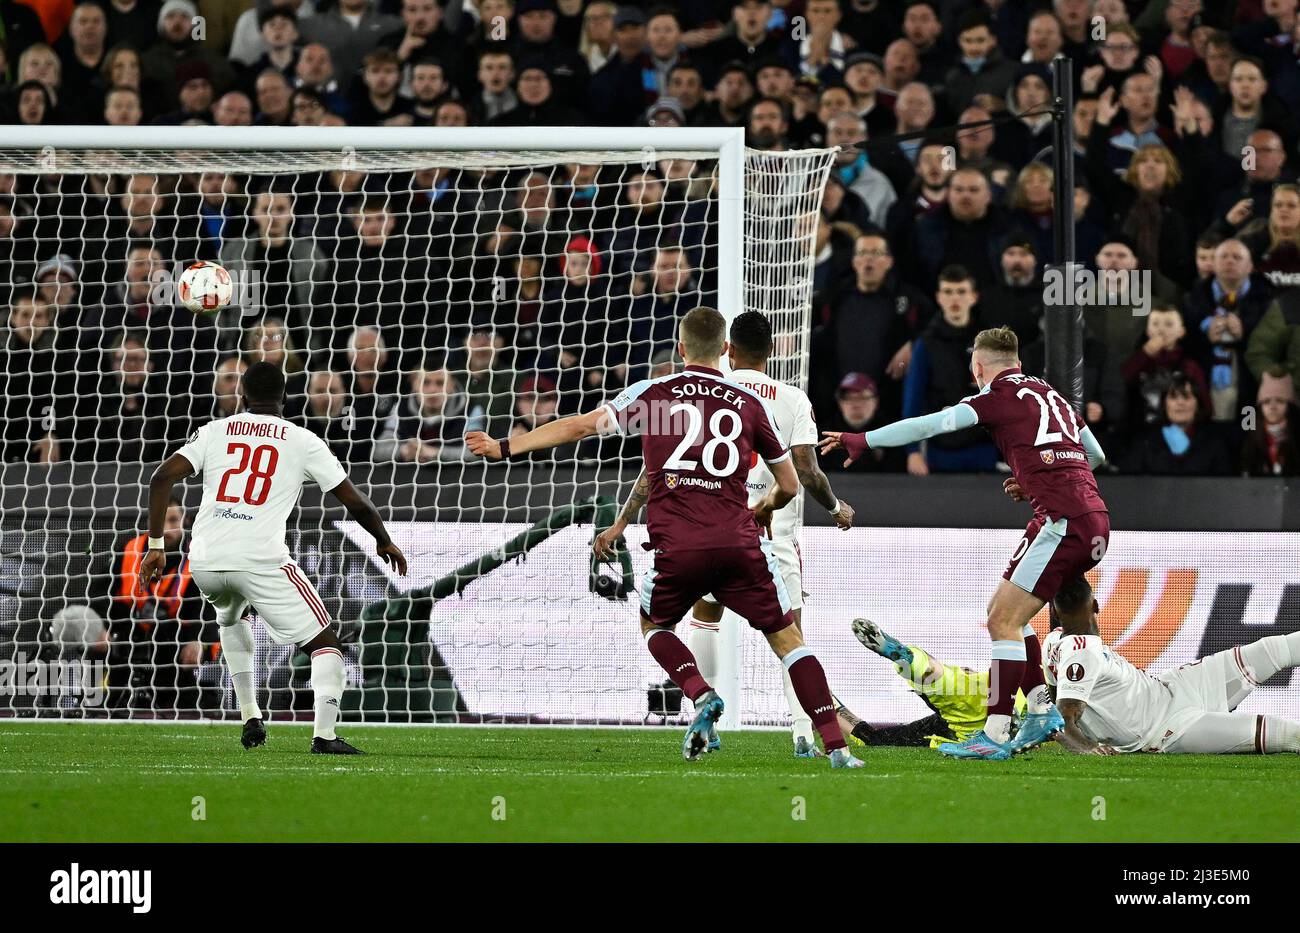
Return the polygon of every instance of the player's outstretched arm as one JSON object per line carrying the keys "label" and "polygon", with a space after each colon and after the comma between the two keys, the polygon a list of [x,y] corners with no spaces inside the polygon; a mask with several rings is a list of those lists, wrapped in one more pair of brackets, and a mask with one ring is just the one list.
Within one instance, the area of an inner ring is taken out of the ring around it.
{"label": "player's outstretched arm", "polygon": [[175,484],[194,472],[193,464],[182,454],[174,454],[156,469],[150,480],[148,535],[148,550],[140,565],[139,578],[141,588],[147,590],[149,584],[159,576],[166,559],[165,550],[162,544],[166,512]]}
{"label": "player's outstretched arm", "polygon": [[407,574],[407,562],[399,548],[391,541],[380,515],[370,499],[353,484],[350,479],[345,479],[329,492],[347,509],[349,513],[376,541],[377,554],[402,575]]}
{"label": "player's outstretched arm", "polygon": [[587,413],[561,418],[514,438],[492,439],[484,432],[470,432],[465,435],[466,445],[473,454],[492,460],[506,459],[518,454],[557,447],[603,433],[608,433],[604,426],[611,423],[607,410],[603,407]]}
{"label": "player's outstretched arm", "polygon": [[1080,439],[1088,459],[1090,469],[1095,470],[1106,461],[1105,452],[1087,425],[1083,427],[1080,435]]}
{"label": "player's outstretched arm", "polygon": [[1116,755],[1115,749],[1095,743],[1084,734],[1078,722],[1087,707],[1085,701],[1074,699],[1062,699],[1057,706],[1065,722],[1064,730],[1058,735],[1058,742],[1071,752],[1077,754]]}
{"label": "player's outstretched arm", "polygon": [[974,408],[964,403],[960,403],[955,406],[925,415],[901,420],[881,428],[863,433],[835,432],[825,431],[820,447],[822,455],[843,448],[848,455],[846,462],[850,464],[864,454],[867,449],[905,446],[942,434],[950,433],[970,427],[978,423],[978,416]]}
{"label": "player's outstretched arm", "polygon": [[791,454],[798,481],[805,490],[820,504],[830,512],[838,527],[845,530],[851,527],[854,519],[854,510],[848,503],[837,498],[832,490],[830,481],[817,462],[813,444],[802,444],[791,447]]}
{"label": "player's outstretched arm", "polygon": [[615,543],[629,525],[636,521],[642,508],[648,499],[649,493],[648,472],[643,468],[625,502],[619,515],[612,525],[597,536],[593,544],[593,551],[599,560],[612,560],[616,558]]}

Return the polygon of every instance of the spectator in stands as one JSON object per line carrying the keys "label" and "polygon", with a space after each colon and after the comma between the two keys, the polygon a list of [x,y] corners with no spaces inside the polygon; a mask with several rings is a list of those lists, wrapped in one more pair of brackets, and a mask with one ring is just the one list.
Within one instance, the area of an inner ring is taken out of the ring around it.
{"label": "spectator in stands", "polygon": [[1267,93],[1269,85],[1261,61],[1243,56],[1232,64],[1227,94],[1216,100],[1212,108],[1216,131],[1213,141],[1220,150],[1231,159],[1240,161],[1249,137],[1255,130],[1263,128],[1275,130],[1288,150],[1294,151],[1300,133],[1295,118],[1280,99]]}
{"label": "spectator in stands", "polygon": [[292,420],[297,418],[304,408],[306,392],[306,367],[305,360],[296,347],[292,336],[282,319],[269,314],[246,330],[241,345],[241,358],[246,366],[259,361],[269,362],[282,370],[286,381],[286,417]]}
{"label": "spectator in stands", "polygon": [[157,38],[159,3],[148,0],[112,0],[104,5],[107,21],[107,40],[110,46],[125,46],[137,50],[147,49]]}
{"label": "spectator in stands", "polygon": [[955,110],[964,110],[978,94],[988,94],[1001,98],[1005,96],[1017,71],[1015,63],[1003,57],[991,28],[991,22],[982,10],[971,8],[963,15],[957,26],[957,38],[961,53],[959,61],[945,76],[944,87],[948,105]]}
{"label": "spectator in stands", "polygon": [[562,415],[585,412],[598,403],[596,397],[604,397],[605,365],[618,364],[626,373],[628,361],[625,343],[627,339],[627,306],[610,295],[610,277],[604,273],[604,259],[588,237],[576,236],[567,243],[559,259],[560,281],[544,287],[540,334],[543,359],[553,360],[558,371],[556,380]]}
{"label": "spectator in stands", "polygon": [[1094,128],[1089,138],[1089,152],[1096,151],[1096,158],[1090,157],[1090,180],[1097,185],[1096,173],[1091,166],[1104,165],[1114,171],[1126,171],[1133,154],[1144,146],[1167,146],[1175,144],[1175,137],[1172,131],[1158,124],[1156,116],[1159,100],[1159,83],[1147,72],[1136,72],[1125,79],[1118,99],[1112,87],[1100,95]]}
{"label": "spectator in stands", "polygon": [[470,399],[451,371],[443,366],[419,366],[407,374],[407,394],[391,411],[374,449],[374,459],[418,463],[464,459],[467,450],[462,440],[466,432],[484,430],[487,416],[482,408],[470,405]]}
{"label": "spectator in stands", "polygon": [[338,5],[331,5],[303,21],[304,36],[309,43],[320,43],[328,49],[340,87],[341,94],[349,95],[366,55],[373,51],[383,38],[394,34],[403,24],[400,18],[381,11],[372,0],[339,0]]}
{"label": "spectator in stands", "polygon": [[1160,401],[1161,421],[1139,434],[1123,463],[1125,472],[1161,475],[1225,475],[1232,471],[1234,461],[1230,458],[1226,443],[1214,424],[1208,420],[1194,383],[1185,376],[1173,380],[1167,385]]}
{"label": "spectator in stands", "polygon": [[534,59],[523,61],[518,71],[515,88],[519,103],[513,108],[488,121],[490,126],[551,126],[574,125],[580,121],[577,113],[554,97],[551,76],[543,62]]}
{"label": "spectator in stands", "polygon": [[746,124],[746,142],[751,148],[768,151],[778,151],[788,149],[789,120],[785,106],[774,98],[761,97],[752,102]]}
{"label": "spectator in stands", "polygon": [[585,109],[596,125],[630,125],[659,95],[658,78],[647,42],[646,16],[639,8],[626,6],[619,9],[614,20],[615,54],[591,77]]}
{"label": "spectator in stands", "polygon": [[869,162],[866,151],[858,151],[857,144],[867,139],[866,123],[857,114],[842,112],[832,116],[827,123],[827,145],[841,147],[835,158],[835,171],[843,183],[866,204],[873,224],[883,226],[890,207],[898,198],[894,186],[886,175]]}
{"label": "spectator in stands", "polygon": [[806,30],[802,36],[795,37],[798,74],[815,77],[822,83],[838,80],[843,72],[846,58],[856,40],[839,30],[842,14],[838,0],[810,0],[805,6]]}
{"label": "spectator in stands", "polygon": [[162,95],[161,91],[152,80],[143,75],[141,55],[137,49],[127,46],[119,45],[111,48],[104,57],[99,73],[86,97],[87,119],[92,123],[107,103],[107,97],[113,88],[128,88],[135,91],[143,117],[140,122],[145,118],[152,119],[160,110],[158,103]]}
{"label": "spectator in stands", "polygon": [[943,27],[938,15],[937,8],[931,0],[910,0],[906,3],[902,26],[903,35],[917,50],[920,67],[918,79],[931,86],[940,86],[954,57],[951,49],[943,35]]}
{"label": "spectator in stands", "polygon": [[595,0],[585,6],[582,17],[582,31],[578,47],[579,51],[583,56],[593,77],[610,61],[617,55],[618,45],[617,35],[619,6],[609,0]]}
{"label": "spectator in stands", "polygon": [[462,127],[471,125],[473,121],[469,110],[461,100],[453,99],[446,99],[438,106],[434,121],[434,126],[445,127]]}
{"label": "spectator in stands", "polygon": [[240,70],[248,70],[268,52],[269,46],[263,31],[264,16],[272,10],[282,10],[294,17],[312,18],[314,12],[313,5],[307,0],[259,0],[241,11],[235,23],[229,47],[229,59]]}
{"label": "spectator in stands", "polygon": [[389,49],[381,47],[368,54],[365,59],[361,86],[358,90],[350,106],[350,120],[353,125],[374,126],[410,126],[413,120],[411,102],[399,95],[402,63],[396,53]]}
{"label": "spectator in stands", "polygon": [[336,372],[326,369],[313,371],[308,377],[306,402],[300,423],[308,430],[325,440],[332,453],[346,463],[351,454],[349,438],[348,399],[342,377]]}
{"label": "spectator in stands", "polygon": [[748,106],[755,92],[747,67],[742,62],[730,62],[722,67],[713,90],[713,100],[706,106],[698,125],[728,127],[743,126],[748,112]]}
{"label": "spectator in stands", "polygon": [[[895,105],[895,113],[897,121],[897,133],[902,134],[910,134],[921,133],[929,129],[936,116],[936,106],[933,94],[927,86],[918,82],[911,82],[899,90]],[[918,138],[899,142],[898,146],[901,153],[914,165],[925,140]]]}
{"label": "spectator in stands", "polygon": [[1242,358],[1247,340],[1274,300],[1272,288],[1264,277],[1254,271],[1249,251],[1239,239],[1227,239],[1218,245],[1213,252],[1213,273],[1208,281],[1198,282],[1188,294],[1183,306],[1183,315],[1192,334],[1189,344],[1202,369],[1209,377],[1211,419],[1218,421],[1236,421],[1240,416],[1240,405],[1254,396],[1255,382]]}
{"label": "spectator in stands", "polygon": [[1041,337],[1043,313],[1043,282],[1038,263],[1038,246],[1034,238],[1018,231],[1004,238],[1001,249],[998,280],[986,290],[979,306],[979,320],[982,328],[1008,326],[1015,332],[1021,347],[1025,347]]}
{"label": "spectator in stands", "polygon": [[814,401],[818,409],[829,414],[833,405],[833,394],[841,379],[849,373],[862,373],[878,385],[885,382],[892,397],[885,400],[886,406],[898,412],[899,396],[897,388],[908,368],[911,355],[911,341],[928,321],[932,310],[919,291],[894,274],[894,258],[886,238],[878,232],[866,232],[856,239],[852,263],[854,287],[844,289],[832,310],[830,318],[813,336]]}
{"label": "spectator in stands", "polygon": [[177,87],[174,79],[178,68],[187,62],[198,61],[206,65],[214,89],[219,95],[229,89],[232,83],[233,73],[228,63],[194,36],[194,18],[199,14],[192,0],[166,0],[159,11],[157,27],[158,40],[142,55],[143,74],[155,82],[162,92],[160,103],[162,109],[170,111],[178,106]]}
{"label": "spectator in stands", "polygon": [[1273,190],[1280,184],[1295,182],[1295,173],[1286,167],[1287,152],[1280,136],[1270,129],[1257,129],[1248,136],[1246,153],[1239,161],[1246,167],[1239,183],[1219,194],[1217,200],[1216,217],[1261,218],[1269,215]]}
{"label": "spectator in stands", "polygon": [[324,107],[334,114],[345,116],[348,111],[348,97],[343,88],[343,83],[339,80],[328,48],[322,43],[308,43],[301,49],[291,81],[295,89],[308,89],[318,94]]}
{"label": "spectator in stands", "polygon": [[420,126],[431,126],[435,123],[439,104],[450,98],[451,87],[447,81],[443,66],[439,61],[431,57],[423,57],[415,60],[411,67],[412,124]]}
{"label": "spectator in stands", "polygon": [[811,303],[813,324],[822,324],[829,320],[832,309],[842,291],[851,286],[854,279],[853,266],[853,254],[855,241],[860,229],[847,224],[836,224],[819,211],[814,249],[813,287]]}
{"label": "spectator in stands", "polygon": [[379,328],[371,325],[361,325],[352,330],[347,343],[347,357],[349,369],[345,379],[351,411],[346,414],[350,424],[350,455],[348,459],[352,462],[366,462],[374,459],[374,445],[390,415],[399,401],[400,377],[390,367],[389,351]]}
{"label": "spectator in stands", "polygon": [[[879,426],[880,402],[876,382],[864,373],[846,373],[835,391],[836,404],[832,418],[826,424],[825,430],[860,432]],[[900,448],[870,448],[865,455],[846,466],[843,457],[824,457],[822,464],[828,470],[863,472],[902,472],[905,457]]]}
{"label": "spectator in stands", "polygon": [[25,462],[52,463],[63,459],[52,421],[55,362],[53,315],[49,306],[31,289],[23,288],[15,293],[11,301],[4,337],[2,379],[3,418],[2,439],[4,462]]}
{"label": "spectator in stands", "polygon": [[1063,49],[1063,38],[1060,23],[1054,13],[1048,10],[1040,10],[1029,19],[1026,30],[1026,50],[1022,61],[1033,62],[1049,66],[1052,61]]}
{"label": "spectator in stands", "polygon": [[105,97],[103,116],[103,122],[109,126],[139,126],[143,117],[140,96],[137,91],[129,87],[116,87],[109,90]]}
{"label": "spectator in stands", "polygon": [[73,9],[67,32],[61,45],[62,87],[71,105],[82,117],[86,116],[85,108],[93,105],[94,96],[93,89],[107,53],[107,19],[102,6],[90,0],[82,0]]}
{"label": "spectator in stands", "polygon": [[248,74],[256,76],[269,69],[279,71],[291,84],[295,79],[300,53],[299,41],[300,37],[298,21],[289,3],[283,5],[272,5],[257,11],[257,23],[266,50],[253,61],[247,70]]}
{"label": "spectator in stands", "polygon": [[[558,398],[554,382],[545,376],[533,375],[523,380],[515,394],[514,411],[514,422],[510,430],[510,436],[514,437],[553,421],[558,417]],[[560,459],[564,456],[561,448],[551,451],[541,451],[530,454],[529,459]]]}
{"label": "spectator in stands", "polygon": [[1275,368],[1264,373],[1258,392],[1253,430],[1248,431],[1241,459],[1241,470],[1247,476],[1300,476],[1300,408],[1296,407],[1292,377],[1284,369]]}
{"label": "spectator in stands", "polygon": [[484,429],[490,436],[499,437],[508,429],[514,402],[512,389],[516,376],[507,364],[504,351],[505,341],[502,335],[488,327],[475,327],[466,334],[463,350],[464,387],[470,411],[476,408],[483,410],[487,425]]}
{"label": "spectator in stands", "polygon": [[328,335],[312,331],[313,292],[326,278],[324,260],[309,237],[295,236],[294,229],[293,198],[285,191],[269,188],[254,195],[251,213],[252,228],[243,236],[226,240],[221,251],[221,261],[231,273],[260,281],[262,309],[286,323],[296,344],[318,351],[328,344]]}
{"label": "spectator in stands", "polygon": [[864,51],[856,51],[847,56],[844,77],[844,86],[851,92],[853,99],[852,112],[861,118],[866,136],[885,136],[895,131],[895,121],[892,109],[884,101],[879,93],[883,79],[884,69],[883,60],[877,55]]}
{"label": "spectator in stands", "polygon": [[253,122],[253,107],[252,102],[248,95],[240,91],[230,91],[220,97],[213,108],[213,123],[218,126],[237,127],[244,127],[251,126]]}
{"label": "spectator in stands", "polygon": [[[1094,302],[1086,305],[1083,310],[1085,332],[1105,344],[1108,359],[1127,360],[1145,337],[1145,314],[1149,307],[1143,308],[1138,295],[1133,293],[1134,276],[1139,270],[1136,253],[1129,238],[1120,235],[1108,237],[1096,257],[1098,296]],[[1143,296],[1148,300],[1170,300],[1171,294],[1160,287],[1157,275],[1152,273],[1152,295]]]}
{"label": "spectator in stands", "polygon": [[13,122],[21,125],[34,126],[45,125],[55,122],[55,105],[49,91],[43,83],[36,81],[26,81],[16,88],[15,118]]}
{"label": "spectator in stands", "polygon": [[477,79],[479,88],[470,99],[469,108],[475,122],[480,124],[487,123],[518,106],[519,101],[513,87],[514,77],[514,68],[512,56],[506,49],[488,48],[479,57]]}
{"label": "spectator in stands", "polygon": [[[915,417],[951,407],[978,390],[970,373],[970,350],[979,327],[972,312],[980,297],[974,277],[961,266],[947,266],[940,274],[936,298],[941,314],[935,316],[914,343],[904,388],[903,418]],[[982,429],[976,427],[932,438],[923,452],[918,444],[907,446],[907,471],[913,475],[923,476],[933,472],[991,471],[999,459],[998,450]]]}
{"label": "spectator in stands", "polygon": [[61,108],[65,106],[61,96],[62,78],[62,66],[59,57],[51,47],[43,43],[37,43],[28,47],[18,59],[17,71],[15,84],[20,87],[28,81],[37,81],[45,86],[56,108]]}
{"label": "spectator in stands", "polygon": [[210,71],[202,60],[192,59],[183,62],[177,66],[174,84],[178,91],[180,105],[178,109],[157,118],[154,122],[163,125],[185,125],[191,121],[212,122],[211,110],[214,94]]}
{"label": "spectator in stands", "polygon": [[701,244],[704,238],[708,206],[697,202],[684,205],[665,203],[666,185],[656,167],[632,171],[625,177],[618,211],[614,218],[613,232],[598,231],[596,242],[601,251],[611,257],[611,274],[622,276],[632,272],[643,273],[654,259],[656,247],[665,240],[665,231],[672,228],[677,245],[686,250],[691,267],[697,269],[702,265]]}
{"label": "spectator in stands", "polygon": [[[525,63],[537,63],[546,74],[553,90],[556,106],[569,113],[583,101],[590,78],[587,62],[579,52],[556,34],[557,9],[555,0],[518,0],[515,10],[518,34],[514,40],[514,53],[522,77]],[[526,95],[519,88],[521,99]]]}
{"label": "spectator in stands", "polygon": [[183,403],[171,404],[155,376],[146,335],[125,330],[115,338],[103,358],[103,370],[86,381],[75,408],[73,459],[80,462],[113,461],[146,465],[160,462],[166,455],[168,421],[171,416],[183,416]]}
{"label": "spectator in stands", "polygon": [[1122,373],[1129,395],[1129,410],[1133,430],[1142,430],[1163,420],[1163,399],[1165,391],[1174,381],[1186,381],[1194,387],[1200,407],[1208,411],[1210,396],[1204,370],[1188,351],[1186,345],[1187,332],[1181,315],[1173,305],[1156,304],[1146,319],[1146,342],[1123,362]]}
{"label": "spectator in stands", "polygon": [[108,623],[110,645],[108,657],[108,707],[112,710],[124,709],[168,711],[196,708],[199,700],[195,668],[206,657],[212,657],[218,640],[212,620],[213,613],[190,576],[188,547],[183,547],[185,506],[173,497],[166,511],[163,535],[167,559],[157,580],[142,589],[138,569],[146,551],[148,533],[133,534],[112,552],[109,565],[92,570],[91,579],[102,582],[92,605]]}
{"label": "spectator in stands", "polygon": [[1142,70],[1142,55],[1140,35],[1131,24],[1109,24],[1105,36],[1096,48],[1100,61],[1084,68],[1080,74],[1080,89],[1084,94],[1095,95],[1112,88],[1119,93],[1126,78]]}
{"label": "spectator in stands", "polygon": [[[0,29],[3,29],[4,39],[3,47],[6,51],[0,52],[0,60],[5,60],[11,67],[31,45],[43,41],[44,31],[40,18],[32,7],[17,0],[1,0],[0,5]],[[8,75],[9,68],[0,69],[0,75]]]}
{"label": "spectator in stands", "polygon": [[[702,291],[696,268],[687,250],[675,245],[655,249],[653,265],[647,280],[635,287],[630,310],[630,346],[626,360],[609,359],[611,367],[622,363],[644,368],[655,351],[675,345],[677,324],[682,315],[698,306],[716,306],[716,295]],[[616,331],[611,327],[611,337]]]}
{"label": "spectator in stands", "polygon": [[907,38],[899,38],[888,44],[883,54],[884,76],[881,92],[887,95],[898,95],[904,86],[915,81],[929,87],[926,83],[917,81],[920,70],[920,62],[916,47]]}
{"label": "spectator in stands", "polygon": [[772,16],[772,5],[770,0],[741,0],[732,7],[732,20],[728,33],[703,48],[700,54],[704,60],[719,63],[739,62],[743,66],[751,69],[760,61],[771,58],[784,56],[790,58],[780,36],[769,32],[768,26]]}
{"label": "spectator in stands", "polygon": [[1234,236],[1242,241],[1251,251],[1254,267],[1266,277],[1276,293],[1280,294],[1300,285],[1300,186],[1293,184],[1281,184],[1275,187],[1266,225],[1248,224],[1252,207],[1238,203],[1226,216],[1215,223],[1213,231],[1225,237]]}
{"label": "spectator in stands", "polygon": [[211,391],[206,397],[199,397],[195,399],[196,406],[193,421],[196,428],[207,421],[230,417],[239,413],[241,409],[240,380],[247,367],[245,360],[235,354],[221,360],[216,367],[210,381]]}
{"label": "spectator in stands", "polygon": [[973,105],[960,113],[958,123],[969,128],[958,131],[956,138],[957,167],[979,171],[985,175],[991,183],[1003,188],[1008,184],[1014,171],[997,153],[997,132],[991,122],[992,116],[989,110],[982,106]]}
{"label": "spectator in stands", "polygon": [[274,69],[267,69],[257,76],[254,86],[257,108],[256,126],[289,126],[292,118],[291,99],[292,90],[289,82],[282,73]]}
{"label": "spectator in stands", "polygon": [[997,281],[1000,264],[998,249],[1013,226],[1002,210],[994,205],[989,182],[982,172],[969,168],[961,168],[950,177],[946,201],[940,208],[917,220],[914,245],[919,277],[924,281],[936,281],[939,270],[950,265],[960,265],[973,275],[979,288],[991,286]]}

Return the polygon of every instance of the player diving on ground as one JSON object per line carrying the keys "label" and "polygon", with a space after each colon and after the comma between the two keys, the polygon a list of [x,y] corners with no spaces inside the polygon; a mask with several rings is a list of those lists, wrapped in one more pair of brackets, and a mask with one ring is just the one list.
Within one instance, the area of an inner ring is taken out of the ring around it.
{"label": "player diving on ground", "polygon": [[1264,637],[1250,644],[1221,651],[1153,677],[1104,644],[1097,629],[1099,609],[1090,585],[1081,577],[1064,583],[1053,602],[1060,625],[1045,642],[1045,673],[1065,725],[1056,740],[1073,753],[1105,755],[1132,752],[1224,754],[1300,752],[1300,724],[1274,715],[1256,715],[1233,712],[1256,687],[1281,671],[1300,666],[1300,632]]}
{"label": "player diving on ground", "polygon": [[290,555],[286,543],[286,523],[305,482],[312,481],[343,504],[354,519],[375,538],[378,555],[404,576],[408,567],[401,551],[392,543],[372,502],[347,479],[345,469],[320,437],[282,417],[286,380],[278,367],[266,362],[255,362],[243,374],[240,384],[243,412],[202,425],[180,450],[158,467],[150,482],[148,551],[140,566],[141,585],[147,587],[165,563],[163,529],[166,510],[175,483],[196,472],[202,474],[203,494],[190,551],[192,579],[216,610],[221,644],[244,725],[241,740],[246,749],[265,744],[266,732],[254,685],[254,635],[244,613],[251,603],[265,624],[272,642],[296,645],[311,657],[311,683],[314,694],[313,754],[359,754],[359,750],[335,735],[345,681],[342,648],[318,593]]}
{"label": "player diving on ground", "polygon": [[[987,627],[992,642],[988,717],[984,728],[962,741],[940,745],[940,752],[957,758],[1002,760],[1042,743],[1064,727],[1042,677],[1040,644],[1029,622],[1065,581],[1081,576],[1101,560],[1109,539],[1109,516],[1092,472],[1105,459],[1101,447],[1069,403],[1044,380],[1021,374],[1016,334],[1008,327],[980,331],[975,338],[970,367],[978,392],[949,408],[863,433],[824,432],[823,453],[844,448],[851,463],[872,447],[902,446],[978,425],[987,428],[1012,472],[1003,488],[1012,499],[1029,501],[1035,513],[987,607]],[[1028,710],[1014,739],[1010,734],[1016,690],[1024,692]]]}
{"label": "player diving on ground", "polygon": [[[774,514],[771,531],[772,547],[789,599],[793,625],[802,635],[803,571],[798,539],[803,489],[828,511],[840,529],[851,528],[855,512],[849,504],[837,498],[816,459],[817,432],[811,402],[799,388],[778,381],[765,372],[773,347],[772,325],[764,313],[747,310],[731,321],[728,357],[732,372],[729,378],[759,395],[770,406],[780,439],[789,450],[802,489],[794,501]],[[709,594],[696,602],[691,615],[688,647],[697,660],[701,676],[710,681],[716,676],[719,634],[724,608]],[[648,474],[643,468],[615,524],[598,535],[593,548],[599,560],[613,560],[616,543],[630,523],[636,522],[649,494]],[[783,669],[783,687],[791,719],[795,757],[810,758],[821,754],[816,746],[811,719],[801,706],[788,672]],[[751,508],[769,493],[775,481],[772,473],[760,459],[750,468],[746,481]],[[709,735],[706,753],[720,748],[720,740],[714,728]]]}
{"label": "player diving on ground", "polygon": [[[640,434],[649,484],[647,524],[654,562],[642,582],[640,622],[649,652],[695,706],[695,715],[683,741],[683,757],[693,761],[702,754],[725,705],[701,672],[694,656],[672,629],[699,599],[709,592],[763,633],[788,672],[799,701],[822,739],[833,768],[863,766],[847,749],[822,667],[793,624],[789,596],[772,552],[772,542],[760,531],[799,491],[798,479],[767,404],[757,393],[723,376],[717,365],[727,349],[725,318],[715,309],[700,307],[688,312],[680,321],[678,351],[687,364],[683,372],[635,383],[596,410],[554,421],[514,438],[495,440],[480,431],[466,434],[467,446],[477,455],[496,460],[574,442],[601,433]],[[772,489],[751,511],[744,483],[754,457],[763,458],[776,480]]]}

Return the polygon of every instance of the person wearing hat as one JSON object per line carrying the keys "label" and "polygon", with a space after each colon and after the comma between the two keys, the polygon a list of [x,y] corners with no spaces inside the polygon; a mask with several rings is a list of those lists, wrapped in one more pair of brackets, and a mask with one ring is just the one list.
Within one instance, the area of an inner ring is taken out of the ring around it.
{"label": "person wearing hat", "polygon": [[71,324],[70,317],[75,317],[80,287],[79,278],[80,264],[70,256],[61,253],[40,263],[35,270],[33,281],[37,286],[40,299],[48,305],[54,315],[56,321],[66,327]]}
{"label": "person wearing hat", "polygon": [[560,126],[579,125],[584,121],[577,111],[557,101],[554,96],[551,73],[545,61],[537,58],[521,62],[518,70],[515,89],[519,102],[517,106],[493,119],[489,124],[495,126]]}
{"label": "person wearing hat", "polygon": [[182,125],[187,121],[197,119],[210,124],[213,119],[211,110],[214,98],[210,71],[206,63],[200,59],[190,59],[177,66],[174,85],[178,91],[180,108],[153,120],[154,125]]}
{"label": "person wearing hat", "polygon": [[796,64],[793,54],[779,33],[769,32],[769,24],[773,10],[770,0],[738,0],[732,8],[732,20],[725,35],[701,49],[701,57],[717,66],[736,61],[751,69],[760,61],[775,57],[785,58],[793,68]]}
{"label": "person wearing hat", "polygon": [[[262,30],[264,14],[273,9],[282,9],[293,15],[299,23],[314,17],[316,9],[310,0],[256,0],[251,7],[245,7],[235,22],[229,50],[229,59],[240,70],[251,68],[269,49]],[[204,0],[206,15],[206,5],[212,0]]]}
{"label": "person wearing hat", "polygon": [[1008,325],[1015,332],[1021,347],[1026,347],[1042,335],[1043,304],[1042,277],[1039,265],[1038,248],[1034,238],[1022,230],[1015,230],[1004,238],[1000,247],[998,277],[995,283],[986,287],[979,311],[980,324],[984,329]]}
{"label": "person wearing hat", "polygon": [[157,21],[158,40],[140,57],[143,75],[152,80],[163,92],[163,109],[177,109],[180,104],[176,79],[177,69],[188,62],[197,61],[206,65],[211,86],[215,94],[223,93],[233,85],[233,72],[228,62],[204,43],[193,38],[193,27],[197,9],[192,0],[166,0],[160,8]]}
{"label": "person wearing hat", "polygon": [[680,127],[686,126],[686,115],[679,101],[664,95],[648,108],[645,117],[646,126],[657,126]]}
{"label": "person wearing hat", "polygon": [[866,125],[868,137],[886,136],[895,132],[896,122],[892,109],[885,104],[878,93],[884,74],[883,60],[876,54],[860,50],[852,53],[845,59],[844,83],[853,95],[853,111],[861,117]]}
{"label": "person wearing hat", "polygon": [[645,111],[658,95],[658,76],[647,46],[647,29],[645,13],[635,7],[625,6],[619,8],[615,16],[615,55],[591,78],[586,100],[585,112],[594,124],[606,126],[629,126],[640,117],[643,121],[650,115]]}
{"label": "person wearing hat", "polygon": [[[517,34],[514,40],[514,50],[517,63],[532,60],[540,62],[547,74],[552,95],[556,104],[567,112],[582,105],[590,79],[588,64],[573,42],[557,35],[558,12],[555,0],[518,0],[515,7]],[[629,116],[629,124],[642,112],[644,106],[637,106]]]}
{"label": "person wearing hat", "polygon": [[[819,426],[826,425],[825,429],[842,432],[862,432],[880,425],[880,399],[877,384],[870,376],[859,372],[849,372],[841,379],[835,391],[835,407],[830,417],[818,419]],[[872,448],[864,455],[847,466],[841,456],[824,456],[819,459],[825,471],[862,472],[902,472],[905,465],[901,448]]]}

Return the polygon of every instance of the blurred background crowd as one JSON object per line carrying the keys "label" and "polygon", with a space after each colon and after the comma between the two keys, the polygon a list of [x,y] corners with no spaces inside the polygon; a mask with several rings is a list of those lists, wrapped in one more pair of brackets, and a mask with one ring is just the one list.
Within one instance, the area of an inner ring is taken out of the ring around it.
{"label": "blurred background crowd", "polygon": [[[1300,364],[1300,29],[1295,0],[918,0],[714,0],[638,5],[592,0],[102,0],[0,0],[0,112],[9,124],[217,125],[255,134],[260,126],[737,126],[756,150],[840,146],[817,220],[809,386],[821,428],[856,430],[947,407],[974,391],[967,368],[972,337],[981,328],[1008,324],[1019,334],[1025,371],[1043,373],[1044,270],[1053,262],[1050,61],[1063,52],[1073,67],[1078,258],[1100,276],[1086,318],[1084,415],[1121,473],[1293,475],[1300,471],[1294,380]],[[665,158],[649,165],[563,165],[488,171],[449,167],[406,173],[0,175],[0,301],[8,310],[3,337],[4,461],[153,461],[202,421],[234,412],[239,371],[255,358],[282,362],[290,375],[290,415],[321,433],[347,462],[462,460],[465,429],[516,432],[588,406],[634,378],[672,371],[675,316],[716,299],[715,183],[710,163]],[[909,450],[872,452],[853,469],[928,472],[996,470],[999,453],[976,429]],[[220,316],[194,316],[162,284],[193,259],[214,259],[257,288]]]}

